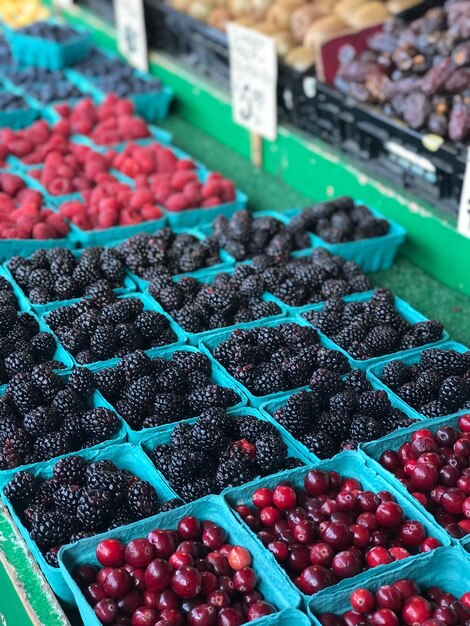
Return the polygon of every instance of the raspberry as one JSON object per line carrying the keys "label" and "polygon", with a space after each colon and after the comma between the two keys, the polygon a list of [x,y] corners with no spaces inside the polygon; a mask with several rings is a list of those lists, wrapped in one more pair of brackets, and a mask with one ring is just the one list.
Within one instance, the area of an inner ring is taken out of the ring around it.
{"label": "raspberry", "polygon": [[170,212],[179,212],[183,211],[188,208],[188,202],[186,197],[181,193],[174,193],[165,201],[165,208]]}
{"label": "raspberry", "polygon": [[32,238],[41,240],[45,239],[54,239],[58,237],[58,233],[54,229],[52,226],[46,223],[40,223],[34,225],[32,231]]}

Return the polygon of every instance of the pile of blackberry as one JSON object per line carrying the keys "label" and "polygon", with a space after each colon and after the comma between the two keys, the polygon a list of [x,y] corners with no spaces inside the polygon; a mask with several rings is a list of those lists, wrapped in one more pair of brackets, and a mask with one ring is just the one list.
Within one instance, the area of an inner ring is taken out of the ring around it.
{"label": "pile of blackberry", "polygon": [[384,236],[389,233],[390,225],[387,220],[375,217],[365,205],[355,205],[352,197],[343,196],[333,200],[320,203],[305,209],[297,216],[291,219],[287,230],[294,232],[311,231],[328,243],[340,243]]}
{"label": "pile of blackberry", "polygon": [[332,254],[324,248],[314,248],[312,255],[298,258],[291,258],[282,254],[273,256],[263,255],[254,258],[253,265],[259,275],[264,281],[266,290],[272,293],[287,305],[298,306],[322,302],[331,298],[340,297],[353,293],[367,291],[372,288],[371,282],[354,261],[345,261],[342,257]]}
{"label": "pile of blackberry", "polygon": [[40,331],[38,320],[30,313],[16,311],[17,301],[10,284],[5,278],[0,277],[0,384],[7,383],[20,373],[31,371],[36,365],[47,364],[53,369],[62,369],[66,365],[53,359],[57,348],[57,343],[52,333]]}
{"label": "pile of blackberry", "polygon": [[209,409],[203,413],[193,425],[186,423],[178,424],[171,433],[169,443],[156,446],[152,452],[151,457],[155,465],[166,477],[173,488],[185,502],[189,502],[210,494],[220,493],[223,489],[244,484],[256,478],[304,465],[299,459],[288,457],[287,447],[274,426],[251,415],[230,416],[222,409]]}
{"label": "pile of blackberry", "polygon": [[275,255],[280,252],[287,253],[300,249],[311,247],[310,237],[302,230],[289,229],[279,220],[270,216],[262,216],[258,217],[247,209],[238,211],[229,219],[222,215],[218,215],[212,222],[212,232],[221,248],[231,255],[238,261],[249,259],[261,254]]}
{"label": "pile of blackberry", "polygon": [[381,288],[375,290],[371,298],[364,302],[345,302],[341,299],[335,298],[327,301],[321,311],[309,311],[303,315],[310,323],[344,349],[355,359],[364,360],[414,348],[437,341],[442,338],[443,326],[439,321],[427,321],[415,323],[409,323],[400,314],[396,308],[394,295],[390,291]]}
{"label": "pile of blackberry", "polygon": [[200,282],[192,277],[182,277],[174,283],[170,276],[161,276],[152,280],[149,286],[149,292],[185,331],[196,333],[252,321],[279,314],[283,312],[275,302],[261,300],[264,292],[264,281],[256,275],[256,271],[251,266],[241,265],[236,268],[232,274],[221,272],[216,275],[212,283]]}
{"label": "pile of blackberry", "polygon": [[91,408],[90,398],[95,388],[93,377],[90,371],[84,368],[76,369],[67,379],[56,374],[45,364],[34,367],[31,372],[22,372],[14,376],[7,386],[5,393],[0,399],[0,470],[11,469],[22,465],[43,461],[87,447],[93,446],[109,439],[119,431],[122,423],[114,412],[102,407]]}
{"label": "pile of blackberry", "polygon": [[158,277],[162,272],[171,275],[190,272],[209,267],[221,262],[219,254],[219,246],[213,237],[208,237],[202,240],[189,233],[176,233],[169,227],[157,230],[154,234],[140,233],[131,237],[116,248],[127,267],[134,273],[141,278],[148,281]]}
{"label": "pile of blackberry", "polygon": [[241,399],[234,391],[214,383],[211,378],[211,363],[208,357],[202,353],[183,350],[176,350],[169,359],[159,358],[150,359],[143,351],[138,351],[123,358],[116,367],[100,369],[94,373],[95,383],[99,390],[134,430],[159,426],[198,416],[206,409],[219,407],[225,409],[238,403]]}
{"label": "pile of blackberry", "polygon": [[91,297],[68,306],[62,306],[47,314],[46,321],[53,330],[64,348],[73,354],[78,363],[85,364],[122,356],[139,349],[147,349],[166,345],[175,342],[177,338],[167,317],[155,311],[144,310],[144,303],[136,297],[117,298],[110,286],[102,285],[90,292]]}
{"label": "pile of blackberry", "polygon": [[55,464],[50,478],[40,478],[27,471],[19,471],[5,486],[4,493],[9,498],[17,513],[50,566],[58,567],[57,554],[62,545],[75,542],[107,530],[111,530],[154,515],[158,512],[175,508],[182,503],[177,499],[160,504],[154,486],[127,470],[120,469],[109,459],[88,462],[80,456],[73,455],[60,459]]}
{"label": "pile of blackberry", "polygon": [[391,361],[384,368],[382,374],[382,382],[386,385],[409,405],[427,417],[432,418],[448,415],[461,410],[470,410],[470,351],[460,353],[452,349],[431,348],[421,351],[419,362],[408,366],[401,360]]}
{"label": "pile of blackberry", "polygon": [[274,418],[288,431],[321,459],[328,458],[345,449],[355,449],[359,443],[375,440],[399,428],[409,426],[413,421],[400,410],[393,407],[386,392],[374,390],[363,372],[354,369],[344,381],[340,374],[324,369],[319,369],[313,374],[310,384],[311,392],[301,391],[290,396],[285,405],[275,411]]}
{"label": "pile of blackberry", "polygon": [[111,289],[123,287],[125,274],[124,265],[118,253],[114,250],[101,247],[93,247],[84,250],[80,257],[75,257],[69,249],[57,247],[48,249],[39,249],[27,258],[19,256],[12,257],[8,263],[8,267],[17,283],[23,290],[33,304],[46,304],[50,302],[70,299],[87,295],[98,284],[108,285]]}
{"label": "pile of blackberry", "polygon": [[283,323],[275,326],[261,326],[246,330],[235,330],[213,350],[213,355],[235,379],[245,386],[255,395],[262,396],[278,392],[291,390],[308,384],[314,372],[320,368],[326,368],[342,375],[350,370],[347,358],[341,352],[322,347],[316,330],[310,327],[292,323]]}

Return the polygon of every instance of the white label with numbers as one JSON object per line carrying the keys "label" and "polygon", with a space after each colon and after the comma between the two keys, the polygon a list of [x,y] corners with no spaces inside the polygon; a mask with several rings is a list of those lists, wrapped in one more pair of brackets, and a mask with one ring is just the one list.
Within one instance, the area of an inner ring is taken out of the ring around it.
{"label": "white label with numbers", "polygon": [[114,5],[116,24],[118,44],[119,51],[123,54],[131,65],[143,71],[147,71],[148,67],[148,55],[143,0],[114,0]]}
{"label": "white label with numbers", "polygon": [[467,156],[467,161],[463,184],[460,201],[458,221],[458,231],[470,239],[470,149],[468,149]]}
{"label": "white label with numbers", "polygon": [[74,4],[74,0],[53,0],[53,5],[58,8],[61,9],[66,9],[71,8]]}
{"label": "white label with numbers", "polygon": [[229,44],[230,70],[230,75],[233,117],[235,122],[260,136],[270,140],[275,140],[277,133],[277,57],[274,39],[270,37],[239,25],[230,23],[227,28]]}

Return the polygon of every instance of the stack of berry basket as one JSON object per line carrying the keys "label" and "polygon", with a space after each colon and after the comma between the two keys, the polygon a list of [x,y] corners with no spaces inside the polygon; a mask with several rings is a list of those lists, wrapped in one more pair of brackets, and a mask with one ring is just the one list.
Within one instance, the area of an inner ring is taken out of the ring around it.
{"label": "stack of berry basket", "polygon": [[[94,50],[88,60],[64,71],[63,78],[89,92],[111,89],[105,73],[126,77],[129,100],[114,96],[55,104],[58,90],[50,89],[50,102],[40,110],[41,119],[21,130],[1,128],[1,275],[0,490],[16,526],[59,600],[69,610],[78,608],[85,625],[157,626],[238,626],[248,621],[284,626],[321,622],[322,626],[397,626],[399,610],[406,625],[428,621],[427,626],[466,624],[470,620],[469,582],[456,582],[451,563],[466,572],[470,509],[470,350],[452,342],[440,322],[428,319],[383,287],[374,290],[368,272],[389,268],[404,237],[403,229],[349,197],[326,201],[300,211],[251,213],[233,182],[207,169],[170,143],[172,139],[135,114],[141,82],[119,61]],[[33,91],[39,73],[16,77],[13,71],[6,80]],[[361,598],[371,606],[361,613]]]}

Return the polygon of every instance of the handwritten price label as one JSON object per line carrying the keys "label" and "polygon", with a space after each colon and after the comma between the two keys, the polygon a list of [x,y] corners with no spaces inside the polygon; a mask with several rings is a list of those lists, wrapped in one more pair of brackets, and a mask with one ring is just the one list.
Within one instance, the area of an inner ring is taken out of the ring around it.
{"label": "handwritten price label", "polygon": [[469,238],[470,238],[470,148],[467,153],[467,161],[459,208],[458,223],[457,227],[459,232]]}
{"label": "handwritten price label", "polygon": [[232,108],[234,121],[254,133],[269,140],[275,140],[277,135],[277,100],[276,96],[277,80],[277,57],[274,40],[268,36],[235,24],[228,24],[228,30]]}
{"label": "handwritten price label", "polygon": [[123,54],[131,65],[143,71],[148,71],[148,55],[143,0],[114,0],[114,5],[116,24],[118,44],[119,51]]}

